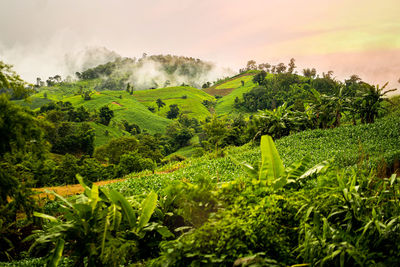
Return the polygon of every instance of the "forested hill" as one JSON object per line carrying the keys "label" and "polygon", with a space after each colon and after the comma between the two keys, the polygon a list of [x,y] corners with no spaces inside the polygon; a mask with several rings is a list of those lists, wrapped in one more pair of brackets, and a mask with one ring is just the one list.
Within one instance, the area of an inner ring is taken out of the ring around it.
{"label": "forested hill", "polygon": [[175,56],[169,55],[154,55],[148,56],[144,54],[142,58],[117,58],[115,61],[100,65],[96,67],[88,69],[80,73],[75,73],[78,79],[85,80],[101,78],[101,83],[94,89],[99,90],[120,90],[125,88],[128,83],[136,90],[171,86],[188,85],[199,87],[211,78],[215,78],[215,68],[214,64],[190,57]]}

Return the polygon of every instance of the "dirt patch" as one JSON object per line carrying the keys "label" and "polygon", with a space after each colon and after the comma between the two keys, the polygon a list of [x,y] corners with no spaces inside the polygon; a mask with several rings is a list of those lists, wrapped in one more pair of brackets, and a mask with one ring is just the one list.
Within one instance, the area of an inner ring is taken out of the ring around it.
{"label": "dirt patch", "polygon": [[[82,193],[84,192],[84,188],[79,184],[72,184],[74,185],[56,186],[40,188],[33,188],[33,190],[40,193],[35,197],[39,199],[39,203],[42,200],[53,199],[56,197],[52,194],[46,193],[45,190],[53,191],[58,194],[65,197],[66,196],[70,196]],[[94,182],[95,185],[101,186],[112,183],[119,182],[126,180],[128,178],[121,178],[117,179],[109,180]],[[157,174],[163,174],[170,173],[175,171],[180,168],[178,167],[175,168],[170,170],[168,170],[154,173]],[[145,176],[148,176],[152,174],[144,174],[146,175],[141,175],[136,177],[130,178],[128,179],[133,179]]]}
{"label": "dirt patch", "polygon": [[119,105],[117,106],[122,106],[120,103],[113,101],[112,104]]}
{"label": "dirt patch", "polygon": [[204,89],[203,90],[203,91],[211,95],[216,96],[216,95],[225,96],[231,93],[231,92],[236,89],[234,88],[217,89],[216,89],[212,87]]}
{"label": "dirt patch", "polygon": [[253,76],[256,74],[254,73],[246,73],[241,75],[240,75],[227,80],[222,83],[214,85],[208,88],[203,89],[203,91],[211,95],[216,96],[216,95],[225,96],[229,94],[234,90],[237,88],[232,88],[216,89],[216,87],[236,79],[247,76]]}

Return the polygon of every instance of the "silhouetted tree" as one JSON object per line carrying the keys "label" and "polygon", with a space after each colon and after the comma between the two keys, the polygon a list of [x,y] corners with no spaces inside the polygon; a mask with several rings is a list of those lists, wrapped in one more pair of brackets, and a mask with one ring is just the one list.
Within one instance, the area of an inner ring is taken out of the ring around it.
{"label": "silhouetted tree", "polygon": [[276,67],[276,72],[279,74],[285,72],[285,71],[287,68],[284,63],[279,63]]}
{"label": "silhouetted tree", "polygon": [[179,113],[179,106],[178,108],[177,104],[172,104],[174,105],[169,105],[170,110],[167,113],[167,118],[169,119],[173,119],[178,117]]}
{"label": "silhouetted tree", "polygon": [[247,70],[256,70],[257,68],[256,61],[252,60],[249,60],[247,63]]}
{"label": "silhouetted tree", "polygon": [[305,68],[307,69],[303,69],[303,75],[308,78],[315,78],[316,76],[316,70],[315,68],[309,69],[311,68]]}
{"label": "silhouetted tree", "polygon": [[99,113],[100,123],[107,126],[108,124],[109,126],[110,121],[114,116],[114,112],[111,110],[110,110],[108,106],[104,106],[100,108]]}
{"label": "silhouetted tree", "polygon": [[293,72],[296,67],[295,63],[295,59],[293,58],[291,58],[289,63],[288,66],[288,71],[286,72],[290,73],[294,73]]}
{"label": "silhouetted tree", "polygon": [[158,107],[158,112],[160,109],[161,108],[166,105],[161,99],[157,99],[156,102],[156,103]]}

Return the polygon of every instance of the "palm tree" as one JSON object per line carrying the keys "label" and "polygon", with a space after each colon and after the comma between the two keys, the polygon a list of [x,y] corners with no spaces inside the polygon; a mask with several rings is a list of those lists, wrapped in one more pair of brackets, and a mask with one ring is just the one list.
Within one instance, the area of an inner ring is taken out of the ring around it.
{"label": "palm tree", "polygon": [[160,109],[161,108],[166,105],[161,99],[157,99],[156,102],[156,103],[158,107],[158,112]]}
{"label": "palm tree", "polygon": [[297,119],[292,110],[292,106],[287,107],[287,103],[284,104],[272,110],[268,110],[260,111],[260,114],[256,116],[251,123],[252,130],[255,134],[253,139],[257,140],[263,135],[267,134],[277,139],[290,134],[292,132],[297,131],[298,127],[297,123]]}
{"label": "palm tree", "polygon": [[383,91],[388,84],[387,82],[382,88],[379,88],[379,85],[375,86],[368,85],[361,87],[362,89],[360,92],[359,98],[360,104],[359,108],[359,112],[361,120],[361,123],[373,123],[378,115],[379,111],[384,110],[384,106],[383,108],[381,104],[384,100],[387,100],[383,97],[388,93],[397,90],[394,89]]}

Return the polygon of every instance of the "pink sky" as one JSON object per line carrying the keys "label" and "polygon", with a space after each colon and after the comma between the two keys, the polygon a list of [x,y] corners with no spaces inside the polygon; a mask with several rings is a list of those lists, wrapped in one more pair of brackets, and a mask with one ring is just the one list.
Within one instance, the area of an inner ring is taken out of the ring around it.
{"label": "pink sky", "polygon": [[295,57],[299,72],[304,67],[315,67],[320,72],[333,70],[339,80],[356,73],[367,81],[382,84],[387,81],[391,82],[391,87],[399,87],[400,69],[400,0],[304,0],[250,0],[246,1],[228,0],[150,0],[144,1],[122,0],[72,0],[68,1],[54,0],[15,0],[0,2],[0,59],[15,65],[15,69],[26,79],[31,80],[38,76],[49,76],[62,70],[63,55],[90,46],[104,46],[124,56],[140,56],[144,51],[148,54],[171,54],[191,56],[215,62],[219,65],[236,70],[245,65],[248,59],[253,59],[260,63],[268,62],[274,64],[281,62],[287,63],[291,57]]}

